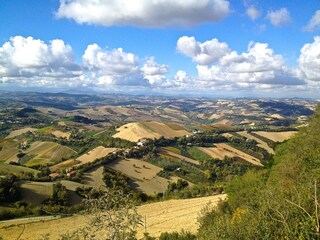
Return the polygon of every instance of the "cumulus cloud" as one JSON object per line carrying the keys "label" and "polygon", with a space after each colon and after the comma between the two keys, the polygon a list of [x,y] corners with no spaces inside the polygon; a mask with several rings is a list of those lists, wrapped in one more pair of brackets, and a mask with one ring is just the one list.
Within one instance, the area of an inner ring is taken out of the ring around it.
{"label": "cumulus cloud", "polygon": [[93,85],[97,84],[101,86],[116,85],[125,85],[130,86],[147,85],[148,83],[143,78],[140,73],[138,66],[138,58],[133,54],[124,52],[122,48],[114,49],[110,51],[105,50],[96,44],[92,44],[87,47],[82,58],[84,67],[88,70],[89,78],[92,79],[92,83]]}
{"label": "cumulus cloud", "polygon": [[209,41],[207,41],[203,43],[199,42],[193,37],[184,36],[180,38],[179,39],[177,43],[177,51],[193,59],[193,61],[201,65],[208,65],[218,60],[225,55],[230,52],[230,50],[227,44],[223,42],[219,42],[218,39],[215,38]]}
{"label": "cumulus cloud", "polygon": [[148,80],[150,84],[155,85],[163,85],[166,80],[166,79],[165,75],[168,73],[169,67],[168,65],[160,64],[159,64],[156,62],[154,57],[152,57],[148,59],[147,60],[141,69],[142,73],[143,71],[144,78]]}
{"label": "cumulus cloud", "polygon": [[[251,87],[255,86],[259,87],[263,86],[268,87],[281,85],[285,86],[292,85],[302,85],[306,83],[295,75],[296,72],[286,66],[284,59],[281,55],[275,54],[273,50],[265,43],[257,43],[251,42],[248,46],[248,50],[240,54],[229,49],[214,59],[216,61],[207,61],[206,64],[197,64],[198,75],[196,85],[205,88],[214,88],[218,86],[231,87]],[[190,43],[183,45],[184,54],[195,60],[197,54],[202,53],[200,49],[202,44],[197,42],[192,38],[185,38],[186,41],[181,41]]]}
{"label": "cumulus cloud", "polygon": [[72,48],[61,40],[53,40],[48,44],[41,40],[28,37],[15,36],[11,38],[9,42],[4,43],[0,48],[0,77],[3,82],[9,82],[16,83],[23,82],[23,84],[31,86],[36,85],[43,85],[44,86],[66,84],[70,85],[74,84],[78,81],[82,74],[80,66],[74,62],[74,60]]}
{"label": "cumulus cloud", "polygon": [[316,81],[320,81],[320,37],[318,36],[317,35],[312,43],[308,43],[306,44],[302,47],[300,56],[298,62],[301,71],[303,76],[304,77],[309,80]]}
{"label": "cumulus cloud", "polygon": [[274,11],[269,11],[267,15],[267,19],[269,20],[272,25],[276,26],[276,27],[290,24],[292,20],[291,19],[290,13],[287,8],[281,8],[281,9]]}
{"label": "cumulus cloud", "polygon": [[313,31],[320,26],[320,10],[318,10],[313,16],[310,20],[308,24],[306,25],[304,29],[307,31]]}
{"label": "cumulus cloud", "polygon": [[122,26],[126,25],[144,27],[189,26],[203,23],[216,22],[227,16],[230,11],[228,0],[147,0],[64,0],[60,0],[60,6],[56,13],[57,17],[72,19],[81,24],[85,23],[90,24],[108,26]]}
{"label": "cumulus cloud", "polygon": [[251,20],[255,21],[257,19],[261,16],[261,12],[256,8],[253,6],[251,6],[247,8],[246,12],[248,16],[249,16]]}

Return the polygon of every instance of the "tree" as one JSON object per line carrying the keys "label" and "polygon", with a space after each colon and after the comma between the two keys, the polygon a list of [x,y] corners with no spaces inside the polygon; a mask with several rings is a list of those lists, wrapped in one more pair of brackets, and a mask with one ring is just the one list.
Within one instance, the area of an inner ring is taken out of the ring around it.
{"label": "tree", "polygon": [[[142,220],[141,216],[137,212],[137,208],[135,204],[134,197],[130,194],[126,194],[121,190],[107,189],[97,198],[92,198],[90,197],[84,200],[84,205],[86,206],[86,210],[85,214],[90,218],[90,222],[86,227],[64,235],[63,234],[62,239],[99,239],[122,240],[132,240],[137,238],[135,238],[137,227],[141,224]],[[89,193],[88,196],[93,195]]]}

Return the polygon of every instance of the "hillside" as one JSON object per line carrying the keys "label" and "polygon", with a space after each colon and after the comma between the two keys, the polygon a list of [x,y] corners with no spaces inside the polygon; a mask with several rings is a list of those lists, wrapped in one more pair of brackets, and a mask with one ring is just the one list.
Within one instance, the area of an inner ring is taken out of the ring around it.
{"label": "hillside", "polygon": [[170,138],[178,137],[186,135],[190,133],[182,127],[178,125],[170,124],[163,123],[154,121],[149,122],[129,123],[124,125],[117,129],[118,133],[113,135],[114,138],[119,138],[134,142],[138,142],[140,139],[149,138],[151,139],[163,137]]}
{"label": "hillside", "polygon": [[[138,213],[146,219],[146,230],[153,236],[159,236],[163,232],[179,231],[183,229],[196,233],[198,227],[197,222],[198,215],[202,209],[209,203],[211,203],[211,207],[215,206],[219,201],[225,199],[226,195],[217,195],[208,197],[180,200],[171,200],[162,202],[143,205],[138,208]],[[49,234],[51,239],[57,239],[62,234],[68,231],[77,229],[84,226],[85,222],[88,222],[88,217],[81,215],[70,217],[51,220],[29,220],[23,221],[19,220],[0,223],[0,236],[7,240],[16,239],[22,233],[21,239],[30,240]],[[139,239],[143,236],[144,226],[141,226],[138,231],[138,235]],[[22,229],[24,229],[23,234]]]}
{"label": "hillside", "polygon": [[320,108],[317,112],[311,119],[309,126],[301,130],[292,138],[277,148],[274,157],[274,162],[270,169],[250,171],[243,176],[236,177],[227,187],[228,201],[221,205],[218,211],[208,212],[206,216],[199,221],[201,226],[198,235],[198,239],[319,239],[320,235],[318,220],[320,216],[318,209],[319,208],[320,156]]}

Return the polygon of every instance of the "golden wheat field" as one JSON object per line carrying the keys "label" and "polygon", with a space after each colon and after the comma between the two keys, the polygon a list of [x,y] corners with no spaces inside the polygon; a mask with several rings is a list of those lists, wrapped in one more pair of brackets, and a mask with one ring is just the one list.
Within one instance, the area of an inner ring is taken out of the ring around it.
{"label": "golden wheat field", "polygon": [[124,139],[130,141],[136,142],[144,138],[151,138],[149,139],[159,138],[162,136],[167,137],[165,138],[170,138],[182,136],[189,134],[189,132],[187,131],[182,127],[178,125],[174,124],[163,123],[154,121],[149,121],[151,122],[129,123],[125,125],[124,125],[117,129],[118,133],[117,133],[112,137]]}
{"label": "golden wheat field", "polygon": [[232,157],[238,157],[246,161],[255,165],[262,165],[260,162],[260,160],[252,156],[237,149],[232,147],[227,144],[223,143],[219,143],[214,145],[217,147],[212,148],[208,148],[200,147],[199,149],[213,158],[219,159],[223,160],[225,156]]}
{"label": "golden wheat field", "polygon": [[236,132],[240,135],[248,139],[254,140],[258,143],[257,147],[258,146],[264,149],[269,152],[269,153],[274,154],[274,150],[273,149],[269,147],[267,143],[245,131],[240,131],[242,132]]}
{"label": "golden wheat field", "polygon": [[[197,220],[201,210],[209,204],[209,206],[214,207],[221,200],[226,199],[226,194],[199,198],[179,200],[172,200],[161,202],[143,205],[138,208],[138,213],[142,216],[143,224],[138,230],[137,238],[142,238],[145,229],[153,236],[158,237],[163,232],[181,231],[183,229],[195,233],[198,227]],[[22,221],[16,220],[8,222],[0,222],[0,236],[6,240],[14,240],[19,238],[26,240],[36,240],[48,234],[50,240],[58,239],[62,234],[82,228],[89,222],[90,217],[79,215],[76,216],[56,219],[50,219],[40,218],[38,221],[34,220],[26,220]]]}
{"label": "golden wheat field", "polygon": [[273,132],[259,131],[255,132],[255,133],[261,136],[269,139],[275,142],[282,142],[288,139],[294,135],[294,134],[298,132],[294,131],[280,132]]}
{"label": "golden wheat field", "polygon": [[85,154],[76,159],[76,160],[80,162],[79,165],[86,164],[84,163],[89,163],[95,161],[95,160],[106,156],[110,153],[117,150],[116,148],[107,148],[100,146],[98,147],[97,147]]}

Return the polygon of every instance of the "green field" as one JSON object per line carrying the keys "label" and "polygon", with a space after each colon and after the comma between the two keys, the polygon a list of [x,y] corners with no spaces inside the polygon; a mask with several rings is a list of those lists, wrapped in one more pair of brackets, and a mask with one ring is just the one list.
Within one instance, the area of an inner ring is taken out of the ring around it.
{"label": "green field", "polygon": [[6,175],[11,173],[16,175],[21,176],[26,174],[31,173],[34,175],[35,175],[40,172],[40,171],[25,167],[21,166],[11,165],[3,163],[0,163],[0,175]]}
{"label": "green field", "polygon": [[191,156],[194,159],[200,161],[207,161],[212,160],[212,157],[211,157],[207,154],[202,151],[196,147],[190,147],[192,148],[188,148],[188,152]]}

